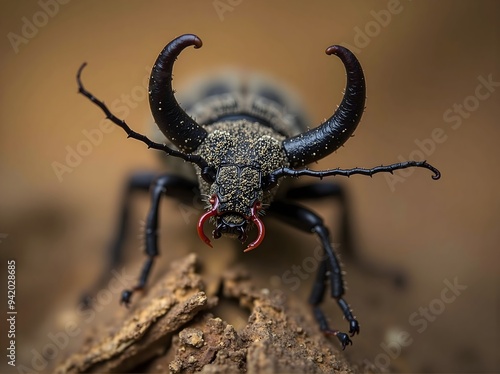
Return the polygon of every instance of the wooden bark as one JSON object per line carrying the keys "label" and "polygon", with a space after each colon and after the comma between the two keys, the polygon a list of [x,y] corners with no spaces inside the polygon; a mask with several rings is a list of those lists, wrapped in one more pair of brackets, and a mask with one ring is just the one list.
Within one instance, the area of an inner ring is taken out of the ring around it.
{"label": "wooden bark", "polygon": [[[190,373],[200,371],[204,373],[236,373],[240,372],[257,373],[345,373],[358,372],[358,368],[349,365],[331,342],[319,332],[318,328],[305,313],[292,305],[294,300],[287,300],[281,292],[271,292],[266,289],[256,289],[245,271],[240,269],[234,270],[221,275],[218,295],[207,295],[207,287],[197,269],[197,259],[195,255],[188,255],[173,265],[160,281],[156,282],[142,299],[137,298],[136,306],[131,308],[127,317],[114,319],[113,326],[96,330],[103,334],[88,338],[78,351],[73,353],[56,367],[56,373],[100,372]],[[249,317],[243,328],[237,329],[218,315],[225,315],[224,308],[230,308],[221,301],[229,301]]]}

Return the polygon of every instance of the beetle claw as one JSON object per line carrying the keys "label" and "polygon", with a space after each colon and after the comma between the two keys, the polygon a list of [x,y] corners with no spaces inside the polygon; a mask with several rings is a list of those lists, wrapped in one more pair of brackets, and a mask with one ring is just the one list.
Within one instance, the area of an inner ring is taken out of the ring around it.
{"label": "beetle claw", "polygon": [[121,295],[121,297],[120,304],[121,304],[128,308],[130,304],[130,300],[133,292],[132,290],[124,290]]}
{"label": "beetle claw", "polygon": [[265,234],[265,227],[263,223],[259,217],[258,216],[258,211],[262,208],[262,204],[258,201],[256,201],[253,206],[251,212],[251,216],[248,218],[257,226],[258,230],[258,235],[256,240],[249,244],[247,248],[243,252],[248,252],[254,249],[260,245],[264,238]]}
{"label": "beetle claw", "polygon": [[[210,200],[211,205],[212,203],[212,209],[202,215],[199,220],[197,228],[198,234],[201,240],[206,244],[211,247],[212,247],[210,239],[206,236],[203,230],[204,223],[211,217],[217,215],[217,211],[219,203],[219,202],[216,196],[214,195]],[[216,231],[215,229],[213,234],[215,239],[217,239],[216,235]]]}

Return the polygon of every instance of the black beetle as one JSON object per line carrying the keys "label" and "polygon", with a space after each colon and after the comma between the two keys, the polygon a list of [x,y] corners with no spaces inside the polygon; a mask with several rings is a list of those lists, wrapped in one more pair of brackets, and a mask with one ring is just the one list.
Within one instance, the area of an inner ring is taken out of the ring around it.
{"label": "black beetle", "polygon": [[[265,227],[261,217],[264,211],[277,217],[296,228],[317,235],[326,254],[318,267],[318,273],[309,301],[322,331],[337,336],[343,348],[353,343],[347,334],[329,327],[325,316],[319,307],[326,293],[326,282],[330,281],[332,297],[336,300],[349,324],[350,336],[359,333],[359,325],[344,297],[344,287],[340,264],[332,247],[328,230],[319,216],[309,209],[276,195],[282,178],[308,176],[322,179],[328,176],[372,175],[381,172],[389,172],[410,167],[426,168],[434,172],[433,179],[440,178],[440,172],[425,161],[410,161],[367,169],[361,168],[314,171],[303,167],[331,154],[349,139],[360,121],[365,106],[365,79],[360,63],[348,49],[335,45],[326,48],[326,54],[338,56],[346,67],[347,83],[342,102],[331,117],[315,128],[298,132],[279,114],[287,112],[279,102],[263,95],[247,96],[239,99],[226,93],[210,98],[203,106],[205,114],[195,121],[176,101],[171,85],[173,64],[182,50],[189,46],[200,48],[203,44],[196,35],[186,34],[175,39],[162,50],[153,67],[149,84],[149,97],[152,114],[159,129],[177,149],[155,142],[131,129],[124,121],[114,116],[105,104],[85,89],[81,81],[81,73],[86,64],[81,65],[77,75],[78,91],[102,109],[107,118],[123,129],[129,137],[139,140],[152,148],[195,165],[198,178],[197,182],[170,173],[158,176],[140,175],[131,180],[130,189],[151,189],[152,205],[146,221],[146,253],[148,257],[138,282],[133,290],[124,290],[121,301],[128,305],[133,291],[144,287],[158,251],[157,242],[158,215],[160,198],[164,195],[191,202],[198,195],[206,200],[209,207],[199,220],[197,230],[201,239],[211,247],[210,240],[203,231],[205,222],[211,218],[215,226],[211,236],[216,239],[223,235],[234,237],[245,243],[250,227],[257,226],[257,237],[247,245],[245,252],[257,248],[265,237]],[[316,183],[287,191],[285,197],[332,196],[339,192],[332,185]],[[126,212],[124,208],[120,233],[114,251],[116,258],[121,246]]]}

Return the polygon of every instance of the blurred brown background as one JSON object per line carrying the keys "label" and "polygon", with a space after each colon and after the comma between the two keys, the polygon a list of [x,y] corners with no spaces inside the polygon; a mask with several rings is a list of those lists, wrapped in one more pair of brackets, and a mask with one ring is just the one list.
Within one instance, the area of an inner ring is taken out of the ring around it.
{"label": "blurred brown background", "polygon": [[[367,79],[367,109],[355,136],[340,151],[317,164],[315,168],[373,166],[418,157],[419,143],[427,147],[426,159],[441,170],[444,177],[435,183],[426,170],[416,170],[391,186],[384,174],[369,178],[358,176],[342,181],[351,196],[357,244],[369,260],[406,270],[411,283],[406,291],[397,291],[388,283],[372,279],[355,268],[347,268],[348,298],[362,324],[361,333],[345,353],[355,362],[366,360],[404,372],[498,372],[499,329],[498,224],[500,216],[498,191],[499,89],[499,3],[494,1],[369,1],[357,2],[325,1],[123,1],[70,1],[65,4],[49,1],[1,2],[0,177],[0,270],[5,275],[7,258],[17,260],[17,363],[31,367],[33,356],[51,342],[47,335],[61,330],[59,324],[70,313],[80,293],[101,271],[103,252],[113,233],[117,207],[124,180],[133,169],[161,169],[155,153],[134,141],[127,141],[121,130],[101,134],[103,139],[87,150],[80,144],[87,139],[82,131],[98,129],[103,114],[76,92],[75,72],[83,61],[90,63],[83,75],[88,89],[107,102],[127,106],[127,122],[138,131],[147,132],[151,113],[141,85],[161,48],[169,41],[182,33],[196,33],[204,42],[203,49],[184,51],[176,66],[174,86],[179,90],[194,76],[229,66],[258,71],[286,83],[301,96],[314,126],[332,113],[341,98],[346,78],[340,61],[323,53],[330,44],[350,45],[362,63]],[[300,265],[317,243],[313,238],[283,228],[276,231],[306,244],[293,261],[285,238],[281,247],[255,251],[240,258],[269,275],[269,286],[291,292],[281,276],[294,265]],[[163,206],[162,233],[174,249],[163,252],[157,272],[173,258],[192,251],[205,253],[209,250],[195,237],[195,214],[187,225],[170,201]],[[137,238],[133,237],[127,254],[129,272],[135,274],[142,259]],[[53,162],[64,164],[70,148],[87,153],[58,178]],[[453,279],[468,287],[451,302],[444,302],[442,292]],[[392,355],[383,349],[384,344],[394,343],[402,330],[407,332],[412,342]],[[140,199],[133,221],[135,237],[148,206],[147,199]],[[5,278],[2,274],[0,306],[6,306]],[[306,300],[311,280],[304,281],[298,291]],[[2,354],[0,372],[13,371]],[[0,340],[5,353],[6,339],[3,321]],[[334,305],[327,309],[334,319],[339,313]],[[326,217],[331,211],[319,207]],[[422,308],[430,308],[428,318]],[[130,95],[128,104],[122,95]]]}

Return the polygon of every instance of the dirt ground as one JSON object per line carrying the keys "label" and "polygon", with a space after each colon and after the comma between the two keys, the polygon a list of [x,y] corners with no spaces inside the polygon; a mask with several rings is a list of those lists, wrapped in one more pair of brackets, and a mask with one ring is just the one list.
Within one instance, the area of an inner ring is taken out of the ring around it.
{"label": "dirt ground", "polygon": [[[213,1],[45,1],[33,2],[1,2],[0,64],[0,259],[2,324],[0,342],[4,353],[10,345],[7,335],[7,260],[16,260],[16,309],[15,340],[17,368],[10,366],[4,354],[0,360],[0,372],[20,372],[21,365],[35,372],[52,367],[80,347],[84,338],[117,309],[118,292],[86,321],[67,333],[68,322],[74,320],[78,296],[101,274],[105,250],[113,234],[123,182],[133,170],[163,170],[156,154],[102,122],[102,114],[77,92],[75,73],[83,61],[89,62],[85,74],[87,88],[121,112],[137,131],[148,132],[151,117],[144,82],[158,53],[166,43],[182,33],[196,33],[204,42],[203,49],[184,51],[175,68],[174,88],[180,91],[196,78],[227,67],[260,72],[286,84],[298,94],[314,126],[331,114],[340,101],[346,78],[340,61],[323,53],[331,43],[349,46],[361,61],[367,80],[367,109],[355,134],[340,151],[316,164],[314,168],[373,166],[424,157],[444,174],[436,183],[424,169],[385,177],[337,179],[348,191],[356,246],[366,259],[378,265],[402,270],[407,276],[408,286],[400,290],[387,280],[376,278],[346,260],[347,297],[361,323],[361,333],[342,356],[349,362],[400,372],[500,372],[498,244],[500,211],[498,166],[500,59],[498,13],[500,6],[496,1],[422,1],[396,0],[361,2],[319,1],[315,2]],[[222,238],[211,250],[198,240],[195,227],[199,214],[170,201],[162,204],[161,229],[163,251],[152,273],[151,286],[162,277],[172,262],[195,252],[200,258],[207,279],[243,263],[257,286],[305,303],[312,284],[316,239],[275,222],[266,223],[267,239],[259,249],[243,255],[240,247]],[[139,237],[148,205],[147,197],[136,198],[123,272],[135,278],[143,259]],[[334,228],[338,222],[338,207],[334,204],[310,203]],[[235,310],[223,319],[237,328],[243,326],[249,315]],[[324,307],[333,324],[345,325],[333,301]],[[339,344],[333,340],[324,342],[336,352]]]}

